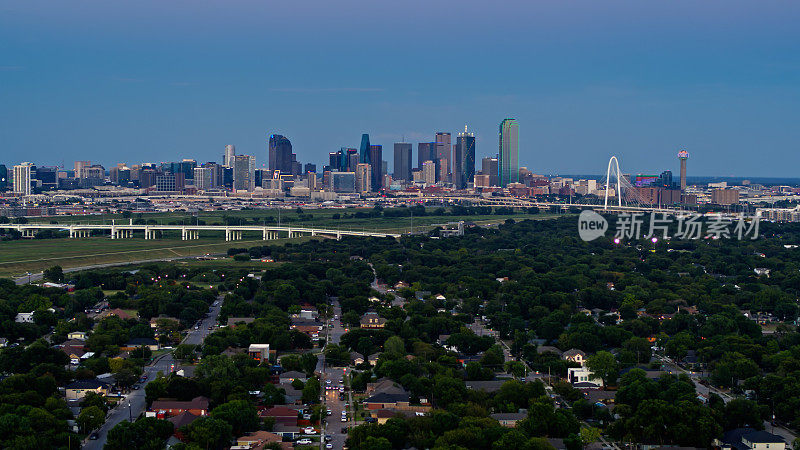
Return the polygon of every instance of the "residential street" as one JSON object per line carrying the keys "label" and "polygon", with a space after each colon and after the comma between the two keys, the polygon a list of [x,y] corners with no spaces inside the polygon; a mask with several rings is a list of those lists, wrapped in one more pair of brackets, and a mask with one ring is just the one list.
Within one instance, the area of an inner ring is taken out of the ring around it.
{"label": "residential street", "polygon": [[[149,377],[145,383],[140,383],[141,387],[137,390],[133,390],[121,401],[119,406],[109,411],[106,421],[97,432],[99,436],[97,440],[86,440],[83,448],[87,450],[99,450],[104,447],[107,437],[108,431],[124,420],[136,419],[145,410],[145,385],[157,377],[159,372],[166,374],[172,369],[178,369],[171,352],[158,357],[151,365],[146,367],[144,372]],[[209,309],[210,316],[202,320],[202,324],[197,330],[191,329],[182,343],[196,345],[201,344],[206,336],[212,332],[209,327],[215,325],[221,308],[223,296],[219,296],[216,302]]]}
{"label": "residential street", "polygon": [[[331,414],[327,417],[321,435],[330,434],[332,437],[331,443],[334,449],[342,449],[346,438],[346,434],[340,432],[342,427],[352,425],[352,418],[348,416],[349,422],[341,422],[341,413],[345,408],[345,402],[339,400],[339,392],[338,388],[340,379],[344,379],[345,369],[341,367],[333,367],[326,364],[323,348],[323,352],[320,357],[317,369],[322,374],[321,383],[323,387],[322,400],[324,406],[331,410]],[[338,344],[342,336],[345,332],[338,319],[334,319],[332,328],[326,328],[326,343]],[[337,317],[341,318],[341,308],[338,301],[332,302],[333,310],[333,317]],[[331,386],[336,386],[338,389],[325,389],[327,380],[331,380]],[[325,442],[320,442],[321,447],[324,448]],[[348,398],[351,398],[349,391]]]}

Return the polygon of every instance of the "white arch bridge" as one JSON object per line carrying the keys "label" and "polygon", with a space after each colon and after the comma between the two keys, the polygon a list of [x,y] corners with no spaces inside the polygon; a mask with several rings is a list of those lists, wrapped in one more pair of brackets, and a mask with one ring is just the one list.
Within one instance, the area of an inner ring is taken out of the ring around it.
{"label": "white arch bridge", "polygon": [[215,225],[154,225],[112,224],[1,224],[0,228],[19,231],[25,237],[34,237],[38,231],[46,230],[61,231],[69,231],[69,238],[83,238],[90,237],[94,231],[110,234],[111,239],[133,238],[137,235],[143,236],[145,240],[158,239],[164,231],[180,231],[183,240],[190,240],[199,239],[201,231],[205,234],[209,232],[217,233],[224,232],[226,241],[241,240],[244,233],[261,233],[263,240],[271,240],[283,238],[295,238],[305,235],[329,237],[339,239],[343,236],[378,237],[386,237],[399,238],[400,234],[381,232],[342,230],[322,228],[294,227],[282,226],[237,226]]}

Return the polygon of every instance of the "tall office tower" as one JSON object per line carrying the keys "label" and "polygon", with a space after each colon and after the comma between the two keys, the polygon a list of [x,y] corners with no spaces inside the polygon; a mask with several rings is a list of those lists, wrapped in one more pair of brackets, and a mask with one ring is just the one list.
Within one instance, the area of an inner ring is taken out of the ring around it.
{"label": "tall office tower", "polygon": [[382,163],[382,145],[369,145],[369,155],[372,179],[371,184],[373,191],[379,191],[382,187],[383,176]]}
{"label": "tall office tower", "polygon": [[425,161],[435,161],[436,157],[436,144],[432,142],[426,143],[418,143],[418,161],[417,168],[421,170]]}
{"label": "tall office tower", "polygon": [[398,180],[411,181],[412,159],[412,143],[394,143],[394,160],[393,179]]}
{"label": "tall office tower", "polygon": [[428,160],[423,163],[422,172],[423,181],[428,185],[432,185],[436,183],[436,162]]}
{"label": "tall office tower", "polygon": [[255,186],[255,156],[245,155],[235,155],[233,161],[233,190],[253,191]]}
{"label": "tall office tower", "polygon": [[[453,166],[451,156],[452,149],[451,146],[451,133],[447,132],[437,132],[435,136],[436,153],[436,157],[435,161],[447,160],[447,164],[448,172]],[[449,181],[448,177],[446,177],[439,181]]]}
{"label": "tall office tower", "polygon": [[3,191],[7,188],[8,184],[8,170],[6,165],[0,164],[0,191]]}
{"label": "tall office tower", "polygon": [[306,163],[304,169],[304,173],[308,174],[309,173],[315,173],[317,172],[317,168],[316,164],[308,163]]}
{"label": "tall office tower", "polygon": [[345,165],[340,171],[345,171],[354,172],[360,160],[360,157],[357,149],[347,149],[345,156],[346,156]]}
{"label": "tall office tower", "polygon": [[341,163],[340,163],[344,151],[340,150],[336,152],[329,152],[329,163],[328,168],[334,170],[339,170]]}
{"label": "tall office tower", "polygon": [[232,167],[233,159],[235,155],[235,146],[229,144],[225,146],[223,158],[223,166],[228,167]]}
{"label": "tall office tower", "polygon": [[689,156],[689,152],[682,150],[678,153],[678,157],[680,161],[680,189],[682,192],[685,191],[687,182],[686,181],[686,168],[687,160]]}
{"label": "tall office tower", "polygon": [[210,167],[197,167],[193,169],[194,183],[196,189],[201,190],[208,190],[214,188],[213,181],[214,169]]}
{"label": "tall office tower", "polygon": [[510,183],[515,183],[519,182],[518,147],[518,124],[515,118],[507,118],[502,121],[499,128],[499,158],[500,186],[505,187]]}
{"label": "tall office tower", "polygon": [[469,133],[465,124],[465,129],[463,133],[458,133],[457,140],[454,150],[453,161],[454,165],[452,169],[454,185],[458,189],[465,189],[469,183],[474,180],[475,170],[475,138],[473,133]]}
{"label": "tall office tower", "polygon": [[18,194],[27,195],[31,195],[31,189],[32,171],[36,168],[31,162],[24,162],[13,167],[13,179],[14,193]]}
{"label": "tall office tower", "polygon": [[84,168],[87,167],[91,166],[91,162],[89,161],[75,161],[74,164],[74,178],[85,178],[84,173]]}
{"label": "tall office tower", "polygon": [[270,135],[269,142],[269,170],[279,170],[283,173],[292,174],[293,170],[292,145],[289,139],[281,135]]}
{"label": "tall office tower", "polygon": [[362,136],[360,148],[360,162],[369,164],[371,163],[369,151],[370,145],[369,135],[365,133]]}
{"label": "tall office tower", "polygon": [[499,162],[498,158],[487,158],[482,158],[481,174],[490,176],[488,181],[490,186],[499,186]]}
{"label": "tall office tower", "polygon": [[356,190],[360,193],[366,193],[372,191],[372,172],[370,164],[362,163],[358,163],[355,174],[356,178],[355,180],[356,186]]}

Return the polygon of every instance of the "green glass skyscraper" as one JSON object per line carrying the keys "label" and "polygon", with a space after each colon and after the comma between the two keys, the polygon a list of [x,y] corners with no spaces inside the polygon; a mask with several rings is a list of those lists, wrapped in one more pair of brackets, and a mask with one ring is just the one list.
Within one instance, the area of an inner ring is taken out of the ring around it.
{"label": "green glass skyscraper", "polygon": [[515,183],[519,182],[518,146],[518,124],[515,118],[507,118],[502,121],[499,128],[499,166],[500,186],[505,187],[510,183]]}

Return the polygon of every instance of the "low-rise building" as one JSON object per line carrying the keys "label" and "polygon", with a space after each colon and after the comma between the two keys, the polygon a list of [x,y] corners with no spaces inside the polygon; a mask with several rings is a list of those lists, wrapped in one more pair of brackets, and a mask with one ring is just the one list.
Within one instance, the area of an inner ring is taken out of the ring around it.
{"label": "low-rise building", "polygon": [[65,398],[68,400],[76,400],[84,398],[88,392],[93,392],[99,395],[104,396],[108,394],[110,387],[107,383],[97,379],[86,379],[84,380],[77,380],[65,386]]}
{"label": "low-rise building", "polygon": [[149,410],[146,414],[147,417],[155,417],[163,419],[179,415],[185,412],[188,412],[196,416],[204,416],[208,415],[209,399],[202,396],[198,396],[189,401],[182,401],[166,399],[160,399],[153,402]]}

